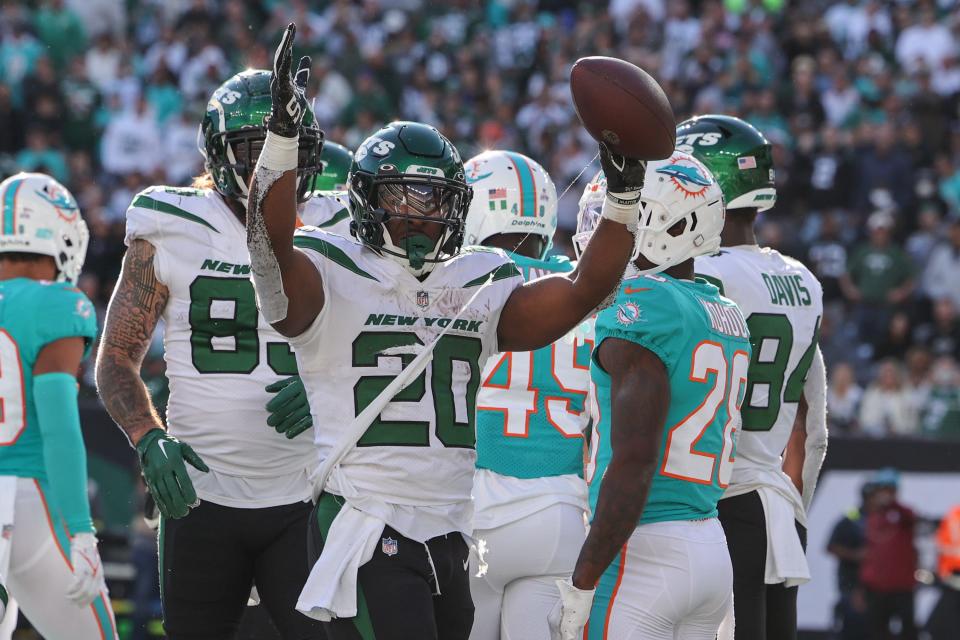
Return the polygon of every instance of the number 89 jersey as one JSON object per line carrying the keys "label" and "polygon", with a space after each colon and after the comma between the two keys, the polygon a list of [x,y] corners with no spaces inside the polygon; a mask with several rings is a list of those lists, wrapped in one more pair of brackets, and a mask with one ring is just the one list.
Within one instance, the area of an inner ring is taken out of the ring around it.
{"label": "number 89 jersey", "polygon": [[[127,211],[126,244],[141,238],[155,247],[154,267],[157,279],[169,289],[169,299],[163,312],[166,373],[171,388],[166,417],[169,431],[190,444],[211,468],[210,474],[187,467],[200,498],[227,506],[254,508],[294,503],[310,496],[308,472],[313,457],[308,435],[290,441],[268,426],[265,406],[271,397],[264,386],[297,373],[295,358],[286,341],[259,316],[251,280],[245,228],[216,191],[160,187],[152,187],[138,194]],[[331,200],[313,198],[303,205],[300,216],[314,222],[337,204]]]}
{"label": "number 89 jersey", "polygon": [[[740,424],[740,408],[746,386],[750,347],[745,323],[738,307],[703,280],[685,281],[662,275],[625,278],[613,305],[599,313],[596,324],[596,349],[601,350],[604,339],[615,338],[635,343],[656,355],[664,365],[670,385],[670,402],[660,444],[660,453],[647,501],[638,524],[717,517],[717,503],[730,480],[736,449],[736,432]],[[593,359],[591,377],[594,389],[591,411],[594,423],[591,446],[591,460],[585,473],[590,486],[591,509],[595,512],[605,470],[612,457],[611,436],[611,378]]]}
{"label": "number 89 jersey", "polygon": [[782,455],[791,433],[809,368],[817,347],[820,323],[823,312],[821,284],[803,264],[774,250],[753,245],[724,248],[714,256],[696,258],[695,265],[696,274],[716,284],[723,294],[736,302],[746,318],[753,348],[746,399],[742,408],[743,430],[738,442],[737,460],[727,497],[755,490],[758,481],[778,488],[792,500],[799,517],[803,510],[799,495],[787,476],[782,471]]}

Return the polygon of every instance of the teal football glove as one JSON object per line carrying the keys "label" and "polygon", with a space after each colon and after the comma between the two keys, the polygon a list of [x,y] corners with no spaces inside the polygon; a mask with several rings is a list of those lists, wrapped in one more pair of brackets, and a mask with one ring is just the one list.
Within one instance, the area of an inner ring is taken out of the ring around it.
{"label": "teal football glove", "polygon": [[267,403],[266,408],[270,415],[267,420],[267,424],[272,427],[279,433],[284,434],[286,438],[291,439],[311,428],[313,424],[311,413],[303,383],[299,376],[292,376],[269,385],[265,388],[267,392],[277,394]]}
{"label": "teal football glove", "polygon": [[183,443],[163,430],[157,428],[151,430],[141,438],[136,447],[139,457],[143,476],[148,489],[154,498],[163,516],[169,518],[180,518],[186,516],[190,508],[197,505],[199,501],[186,469],[184,460],[200,471],[208,472],[209,468],[188,444]]}

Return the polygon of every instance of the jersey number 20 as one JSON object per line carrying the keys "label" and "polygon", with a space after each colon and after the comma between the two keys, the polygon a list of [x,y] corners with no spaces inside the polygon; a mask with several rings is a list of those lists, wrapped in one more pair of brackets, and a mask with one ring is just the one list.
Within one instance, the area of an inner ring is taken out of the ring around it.
{"label": "jersey number 20", "polygon": [[[664,457],[660,471],[662,475],[702,484],[712,484],[715,472],[720,487],[726,487],[729,483],[734,461],[734,433],[740,421],[740,410],[747,381],[749,357],[745,351],[736,351],[729,363],[721,345],[715,342],[703,341],[693,350],[689,380],[709,387],[698,407],[680,422],[669,429]],[[723,426],[722,449],[719,455],[719,466],[716,454],[698,450],[697,446],[707,430],[713,423],[720,407],[725,404],[727,419]]]}

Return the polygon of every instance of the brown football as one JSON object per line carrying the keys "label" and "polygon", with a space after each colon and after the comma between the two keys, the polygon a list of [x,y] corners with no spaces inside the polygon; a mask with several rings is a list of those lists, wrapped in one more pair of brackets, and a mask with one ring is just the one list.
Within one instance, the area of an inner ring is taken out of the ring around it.
{"label": "brown football", "polygon": [[675,118],[667,97],[657,81],[637,66],[617,58],[595,56],[580,58],[571,69],[570,84],[572,97],[577,114],[585,129],[599,142],[604,142],[613,150],[625,156],[645,160],[660,160],[668,157],[674,152],[676,139]]}

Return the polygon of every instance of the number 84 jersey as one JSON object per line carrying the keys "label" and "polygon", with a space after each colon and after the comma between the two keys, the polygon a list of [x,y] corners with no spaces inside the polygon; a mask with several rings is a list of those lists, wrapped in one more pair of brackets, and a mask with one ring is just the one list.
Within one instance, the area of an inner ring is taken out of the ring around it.
{"label": "number 84 jersey", "polygon": [[695,259],[695,273],[719,287],[722,294],[737,303],[746,318],[753,351],[748,373],[747,395],[742,408],[743,429],[737,444],[737,459],[727,497],[755,490],[758,482],[779,488],[802,514],[803,509],[799,494],[782,469],[782,455],[790,436],[809,369],[817,347],[821,317],[823,313],[821,284],[803,264],[774,250],[753,245],[743,245],[734,247],[725,247],[716,255]]}
{"label": "number 84 jersey", "polygon": [[[245,227],[216,191],[156,186],[137,194],[127,212],[125,243],[142,238],[155,248],[154,267],[157,279],[169,289],[169,298],[162,316],[164,323],[164,352],[170,389],[167,416],[168,431],[189,443],[212,469],[208,474],[187,467],[199,497],[220,505],[247,508],[275,506],[304,500],[310,496],[308,470],[312,461],[312,449],[308,434],[290,441],[268,426],[265,405],[273,395],[264,390],[267,385],[297,373],[295,358],[286,341],[258,313],[251,279]],[[340,205],[333,198],[312,198],[301,207],[300,217],[316,224],[331,218],[329,214]]]}

